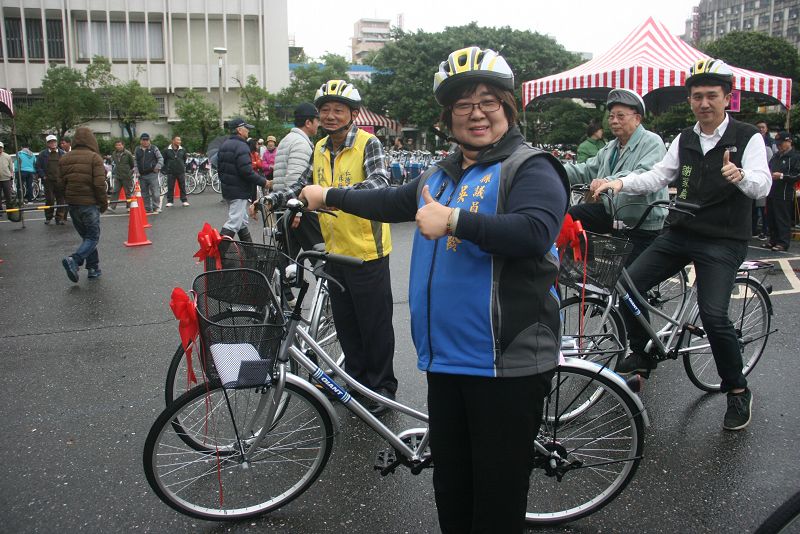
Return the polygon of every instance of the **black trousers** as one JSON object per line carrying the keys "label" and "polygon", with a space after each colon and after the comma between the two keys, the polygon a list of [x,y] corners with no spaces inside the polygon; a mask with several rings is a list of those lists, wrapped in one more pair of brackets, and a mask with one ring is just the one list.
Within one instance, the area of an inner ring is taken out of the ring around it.
{"label": "black trousers", "polygon": [[180,199],[183,203],[187,201],[187,197],[185,179],[185,174],[176,175],[168,174],[168,188],[165,196],[167,202],[172,203],[174,199],[174,194],[175,184],[177,180],[179,187]]}
{"label": "black trousers", "polygon": [[496,378],[428,373],[428,401],[431,447],[434,465],[433,482],[440,526],[443,534],[488,533],[522,533],[534,451],[533,445],[541,423],[544,397],[550,389],[553,371],[537,375],[509,378]]}
{"label": "black trousers", "polygon": [[784,199],[767,197],[767,216],[769,223],[769,232],[770,238],[769,243],[773,245],[782,245],[787,251],[791,243],[792,225],[794,202],[793,198]]}
{"label": "black trousers", "polygon": [[[568,212],[575,220],[581,221],[583,229],[590,232],[601,234],[611,234],[613,229],[611,216],[606,211],[602,203],[586,203],[577,205],[570,208]],[[628,232],[628,237],[633,245],[632,251],[626,261],[626,267],[632,264],[635,259],[647,248],[660,233],[659,231],[639,230]]]}
{"label": "black trousers", "polygon": [[365,386],[373,390],[384,388],[393,393],[397,390],[398,383],[393,371],[394,333],[392,324],[393,304],[388,256],[355,267],[337,265],[331,262],[326,264],[326,272],[346,288],[344,292],[334,283],[328,284],[336,330],[345,358],[345,368],[348,374]]}
{"label": "black trousers", "polygon": [[312,212],[305,212],[300,219],[300,225],[296,229],[291,227],[291,223],[288,224],[287,233],[287,237],[288,253],[292,258],[296,257],[300,249],[305,250],[313,250],[314,245],[324,242],[321,232],[319,221],[317,214]]}
{"label": "black trousers", "polygon": [[[748,387],[742,372],[743,367],[741,351],[735,330],[728,314],[731,293],[737,271],[747,252],[747,241],[717,238],[707,238],[680,232],[667,230],[627,269],[635,286],[640,293],[675,274],[689,262],[693,262],[696,274],[697,300],[701,319],[709,341],[721,382],[721,391],[726,392],[732,389]],[[623,313],[631,348],[635,352],[642,353],[649,339],[644,329],[624,304],[619,307]],[[642,314],[648,318],[647,311],[642,308]]]}

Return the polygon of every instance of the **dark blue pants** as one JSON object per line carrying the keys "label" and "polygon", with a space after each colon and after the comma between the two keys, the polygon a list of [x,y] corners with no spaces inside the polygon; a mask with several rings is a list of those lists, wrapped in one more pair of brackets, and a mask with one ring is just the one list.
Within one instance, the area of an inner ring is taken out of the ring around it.
{"label": "dark blue pants", "polygon": [[394,334],[392,322],[393,304],[388,256],[367,262],[360,266],[345,266],[329,262],[324,269],[346,289],[343,293],[335,283],[328,284],[332,310],[338,338],[345,356],[345,371],[359,382],[373,391],[383,387],[394,394],[398,383],[393,370],[394,344]]}
{"label": "dark blue pants", "polygon": [[[693,262],[696,276],[697,298],[702,323],[710,344],[720,378],[722,392],[747,387],[747,382],[742,373],[743,363],[736,332],[728,316],[728,307],[736,273],[747,252],[747,241],[703,237],[667,230],[653,242],[650,247],[627,269],[635,286],[640,293],[673,275],[689,263]],[[645,331],[624,303],[621,307],[632,351],[643,353],[649,338]],[[650,317],[642,308],[643,316]]]}
{"label": "dark blue pants", "polygon": [[79,267],[85,263],[87,269],[97,269],[99,266],[99,256],[97,250],[100,237],[100,215],[99,208],[95,205],[69,205],[69,213],[75,228],[83,240],[81,244],[78,248],[71,256]]}
{"label": "dark blue pants", "polygon": [[33,193],[33,181],[35,177],[35,173],[31,172],[21,171],[22,178],[25,182],[25,186],[26,190],[24,200],[30,202],[34,200]]}

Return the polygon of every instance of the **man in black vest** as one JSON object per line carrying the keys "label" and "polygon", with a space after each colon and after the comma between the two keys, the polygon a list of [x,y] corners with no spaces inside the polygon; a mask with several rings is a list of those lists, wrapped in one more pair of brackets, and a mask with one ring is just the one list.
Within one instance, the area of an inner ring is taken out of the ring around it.
{"label": "man in black vest", "polygon": [[[752,394],[742,373],[743,363],[736,333],[728,315],[730,297],[737,270],[746,256],[751,230],[752,200],[765,197],[772,182],[768,168],[763,139],[755,127],[730,118],[724,110],[729,103],[733,80],[733,70],[719,59],[700,59],[690,68],[686,83],[691,108],[698,122],[694,126],[683,130],[670,147],[665,158],[650,171],[614,180],[598,187],[596,193],[609,189],[637,194],[655,190],[677,179],[678,199],[701,206],[692,217],[672,212],[667,221],[668,228],[628,269],[635,286],[641,292],[664,280],[690,262],[694,262],[700,314],[721,380],[721,390],[728,393],[723,429],[740,431],[750,423]],[[657,363],[645,352],[648,336],[626,306],[622,306],[632,353],[616,366],[620,374],[640,373],[647,376]]]}

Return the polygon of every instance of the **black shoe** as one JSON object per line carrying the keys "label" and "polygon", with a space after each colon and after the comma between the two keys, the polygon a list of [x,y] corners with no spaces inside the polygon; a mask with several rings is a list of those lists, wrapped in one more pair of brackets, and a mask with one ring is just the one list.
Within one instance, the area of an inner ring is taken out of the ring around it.
{"label": "black shoe", "polygon": [[65,270],[68,277],[72,282],[76,283],[79,281],[78,268],[77,264],[71,256],[67,256],[62,260],[62,264]]}
{"label": "black shoe", "polygon": [[640,374],[646,378],[649,376],[650,371],[657,367],[657,362],[648,356],[637,352],[633,352],[624,359],[617,362],[616,366],[614,370],[621,375]]}
{"label": "black shoe", "polygon": [[727,430],[741,430],[749,425],[751,418],[752,394],[750,390],[746,389],[745,391],[737,394],[731,393],[727,393],[727,410],[724,417],[723,428]]}
{"label": "black shoe", "polygon": [[[381,403],[369,400],[366,400],[366,404],[365,406],[370,413],[376,416],[381,415],[389,411],[389,407]],[[385,388],[379,388],[374,392],[391,400],[395,400],[395,393],[390,392]]]}

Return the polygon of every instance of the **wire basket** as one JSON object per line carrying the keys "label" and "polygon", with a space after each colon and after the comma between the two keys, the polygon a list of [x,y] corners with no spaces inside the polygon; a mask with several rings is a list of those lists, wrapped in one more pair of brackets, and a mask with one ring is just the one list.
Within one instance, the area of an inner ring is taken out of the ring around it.
{"label": "wire basket", "polygon": [[[274,246],[249,242],[245,242],[223,239],[218,245],[222,269],[253,269],[265,275],[270,283],[274,276],[280,254]],[[217,270],[216,258],[208,257],[205,261],[205,271]]]}
{"label": "wire basket", "polygon": [[[583,259],[575,260],[572,248],[568,247],[562,252],[558,279],[560,284],[579,290],[583,287],[591,291],[603,293],[610,293],[620,276],[625,263],[633,248],[633,244],[628,240],[592,233],[586,232],[588,248],[585,265]],[[587,248],[581,243],[581,252],[586,252]],[[587,275],[584,281],[584,267]]]}
{"label": "wire basket", "polygon": [[241,388],[259,386],[267,386],[271,384],[277,354],[283,335],[285,320],[267,279],[262,273],[249,269],[231,269],[218,271],[211,271],[198,275],[193,282],[201,340],[201,363],[209,381],[219,381],[225,388]]}

